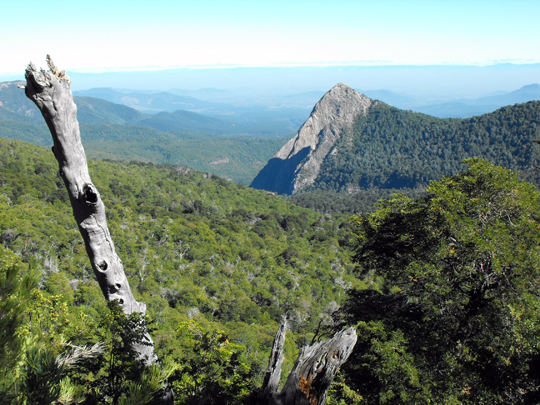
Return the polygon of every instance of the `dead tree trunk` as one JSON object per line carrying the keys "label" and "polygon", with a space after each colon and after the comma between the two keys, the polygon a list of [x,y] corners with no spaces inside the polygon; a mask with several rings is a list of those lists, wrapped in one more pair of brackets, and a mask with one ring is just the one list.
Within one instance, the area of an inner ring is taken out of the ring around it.
{"label": "dead tree trunk", "polygon": [[[31,62],[28,66],[25,75],[27,82],[25,89],[26,96],[34,102],[41,112],[50,130],[54,144],[52,150],[59,164],[59,171],[68,191],[73,213],[84,241],[91,264],[106,300],[118,300],[126,314],[137,312],[144,314],[146,310],[146,304],[137,302],[134,298],[124,271],[122,262],[116,253],[113,241],[108,228],[105,213],[105,207],[95,186],[92,182],[89,173],[85,153],[82,145],[77,117],[77,108],[74,102],[70,87],[70,78],[63,72],[59,72],[47,54],[48,71],[38,70]],[[141,356],[149,365],[156,360],[152,340],[147,332],[149,346],[141,345],[135,348]]]}
{"label": "dead tree trunk", "polygon": [[264,382],[259,394],[259,404],[264,405],[324,405],[329,387],[339,368],[347,359],[351,353],[357,340],[357,336],[353,327],[336,334],[332,339],[303,348],[291,371],[285,384],[281,391],[277,391],[280,378],[286,329],[286,322],[282,323],[276,334]]}

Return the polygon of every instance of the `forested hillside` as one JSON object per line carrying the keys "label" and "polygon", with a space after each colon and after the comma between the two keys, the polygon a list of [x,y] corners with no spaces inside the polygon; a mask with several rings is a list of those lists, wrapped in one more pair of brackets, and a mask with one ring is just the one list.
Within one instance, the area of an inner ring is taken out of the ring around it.
{"label": "forested hillside", "polygon": [[[412,200],[401,195],[382,203],[375,214],[346,217],[321,215],[273,196],[182,166],[90,161],[90,172],[108,208],[107,220],[136,298],[147,303],[157,353],[163,361],[179,404],[253,404],[256,387],[260,386],[274,333],[283,314],[288,317],[291,330],[286,341],[285,376],[300,347],[349,325],[357,326],[359,341],[330,392],[327,404],[368,403],[536,403],[539,396],[538,340],[540,305],[537,294],[540,256],[537,212],[540,206],[540,194],[516,174],[479,159],[469,159],[466,172],[431,183],[423,197]],[[95,280],[53,159],[49,151],[20,141],[0,140],[0,288],[11,293],[2,297],[0,310],[19,322],[1,330],[1,403],[11,403],[11,385],[24,378],[18,388],[28,398],[40,391],[69,404],[82,395],[90,402],[115,395],[122,403],[152,385],[149,379],[130,387],[130,356],[118,343],[127,338],[113,327],[131,322],[114,303],[107,305]],[[71,371],[69,380],[59,370],[71,348],[88,343],[84,372]],[[35,389],[23,385],[34,378],[52,385]],[[15,351],[24,351],[24,367],[13,365]],[[113,386],[107,378],[113,374],[121,377]],[[20,370],[22,377],[7,373],[11,368]],[[57,371],[46,376],[46,366]]]}
{"label": "forested hillside", "polygon": [[[314,184],[307,189],[306,193],[293,196],[290,200],[303,205],[324,211],[359,212],[370,212],[377,200],[397,191],[413,196],[418,195],[431,181],[463,171],[463,160],[470,157],[479,157],[520,173],[524,179],[540,185],[540,173],[534,168],[540,164],[540,150],[533,141],[540,138],[540,100],[502,108],[493,113],[467,119],[442,119],[398,109],[379,102],[371,108],[367,115],[359,115],[352,130],[344,133],[332,152],[328,154],[321,166],[320,172]],[[331,205],[334,198],[337,204],[335,208]]]}
{"label": "forested hillside", "polygon": [[[180,164],[199,170],[210,172],[248,186],[256,174],[285,141],[278,136],[294,131],[294,125],[287,119],[281,120],[275,111],[260,117],[255,112],[240,123],[206,116],[188,111],[165,112],[152,116],[123,105],[92,97],[75,97],[78,121],[81,125],[81,134],[88,156],[104,159]],[[39,111],[16,85],[24,85],[25,81],[0,83],[0,137],[22,140],[44,146],[52,144],[50,134]]]}
{"label": "forested hillside", "polygon": [[[148,304],[148,313],[155,323],[154,338],[158,354],[187,364],[195,337],[185,331],[200,327],[202,331],[222,330],[234,344],[244,345],[242,361],[252,375],[249,384],[259,383],[278,323],[283,315],[289,316],[293,338],[288,340],[286,369],[291,367],[290,359],[297,354],[297,348],[311,341],[319,329],[332,327],[331,315],[339,306],[348,290],[362,284],[353,277],[347,246],[352,232],[346,218],[324,216],[289,203],[277,197],[181,166],[89,160],[90,173],[107,207],[108,224],[136,298]],[[67,200],[67,195],[51,151],[19,141],[0,139],[0,242],[40,271],[40,292],[48,300],[62,301],[67,309],[61,316],[70,319],[74,343],[84,338],[76,328],[88,328],[106,311],[105,303],[93,274]],[[79,319],[72,317],[82,312],[87,315]],[[181,329],[182,321],[189,329]]]}
{"label": "forested hillside", "polygon": [[[538,256],[538,212],[540,194],[512,172],[472,158],[465,173],[431,183],[424,197],[414,200],[399,196],[382,204],[376,213],[366,216],[321,215],[264,192],[253,190],[219,177],[180,166],[89,160],[91,175],[107,207],[107,221],[136,299],[147,303],[157,353],[164,362],[178,404],[248,403],[261,382],[274,334],[283,315],[288,317],[291,330],[286,342],[285,376],[300,348],[347,325],[359,328],[358,346],[332,388],[328,403],[417,403],[427,400],[437,403],[535,403],[538,398]],[[0,359],[0,392],[12,395],[12,384],[43,376],[46,363],[58,370],[58,354],[66,355],[74,345],[105,343],[110,350],[85,366],[84,372],[71,372],[71,381],[59,373],[47,377],[51,387],[18,386],[28,399],[36,392],[50,392],[51,398],[83,391],[90,403],[113,394],[134,399],[135,388],[129,390],[131,359],[116,342],[122,341],[113,326],[130,321],[112,303],[107,306],[92,272],[52,153],[44,148],[16,140],[0,139],[0,288],[4,291],[20,290],[3,296],[0,309],[11,316],[20,307],[19,323],[2,329]],[[522,128],[527,120],[518,118],[507,123],[508,128]],[[115,388],[106,378],[119,375]],[[6,371],[19,369],[24,379]],[[3,394],[0,403],[9,403],[12,398]],[[25,351],[21,358],[9,355],[18,351]],[[24,367],[12,363],[24,358]],[[513,151],[522,151],[516,140]]]}
{"label": "forested hillside", "polygon": [[351,357],[342,370],[350,387],[358,391],[369,404],[395,403],[404,404],[538,404],[540,399],[539,335],[540,301],[538,294],[540,275],[540,241],[539,228],[540,193],[529,183],[519,180],[517,174],[475,158],[466,161],[468,167],[463,173],[430,184],[424,197],[412,200],[399,195],[383,203],[374,214],[352,216],[355,232],[354,260],[359,275],[370,287],[351,291],[341,312],[343,325],[356,325],[359,338]]}
{"label": "forested hillside", "polygon": [[[94,158],[129,161],[134,160],[144,162],[179,164],[188,166],[194,169],[210,172],[248,186],[256,173],[284,142],[284,138],[236,137],[222,137],[204,134],[190,133],[168,133],[145,127],[121,125],[97,125],[81,124],[81,136],[88,156]],[[45,124],[39,125],[8,120],[0,121],[0,137],[21,140],[44,146],[53,144],[49,132]]]}

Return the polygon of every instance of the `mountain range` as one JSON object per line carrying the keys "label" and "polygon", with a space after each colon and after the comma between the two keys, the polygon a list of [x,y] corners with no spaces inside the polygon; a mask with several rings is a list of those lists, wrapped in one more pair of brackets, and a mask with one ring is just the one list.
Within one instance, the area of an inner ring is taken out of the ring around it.
{"label": "mountain range", "polygon": [[510,92],[498,92],[494,94],[477,98],[458,98],[435,96],[414,96],[398,93],[388,90],[357,90],[361,93],[373,99],[379,100],[396,107],[426,114],[441,118],[468,118],[474,116],[492,112],[501,107],[518,103],[522,103],[536,100],[540,100],[540,84],[531,84]]}
{"label": "mountain range", "polygon": [[[409,108],[415,111],[443,118],[466,118],[491,112],[498,108],[519,103],[524,103],[529,101],[540,100],[540,84],[530,84],[511,92],[472,99],[459,99],[438,104],[437,103],[428,105],[412,106]],[[390,103],[391,105],[399,106],[398,104]]]}
{"label": "mountain range", "polygon": [[[96,89],[91,91],[76,93],[84,95],[73,97],[78,109],[78,119],[81,124],[108,125],[134,125],[152,128],[167,132],[192,132],[219,135],[283,136],[294,132],[301,117],[306,116],[305,111],[292,117],[280,118],[278,113],[271,111],[264,113],[253,111],[245,115],[231,107],[227,109],[226,104],[219,113],[215,103],[210,103],[187,97],[176,96],[169,93],[148,94],[144,93],[131,93],[127,96],[112,89]],[[38,110],[17,86],[24,86],[24,81],[0,83],[0,119],[39,124],[44,123]],[[126,103],[136,106],[140,104],[157,106],[152,115],[145,113],[150,109],[129,107]],[[203,106],[213,106],[213,115],[200,114],[201,109],[209,113]],[[237,120],[230,119],[234,113]],[[88,95],[99,95],[100,97],[93,97]]]}
{"label": "mountain range", "polygon": [[[156,115],[149,115],[123,105],[92,97],[73,97],[77,105],[82,139],[88,156],[93,158],[188,165],[192,168],[215,174],[242,184],[248,185],[258,171],[283,143],[285,139],[276,136],[272,129],[256,124],[259,136],[248,136],[241,125],[188,111],[162,112]],[[50,134],[36,106],[25,97],[24,91],[16,86],[25,85],[24,81],[0,83],[0,137],[22,140],[44,146],[53,144]]]}
{"label": "mountain range", "polygon": [[[308,114],[311,102],[286,102],[281,105],[272,104],[268,105],[260,100],[254,101],[247,99],[238,100],[231,92],[214,89],[202,89],[198,91],[183,91],[178,89],[167,92],[146,92],[131,90],[120,90],[108,88],[94,88],[89,90],[73,92],[76,97],[88,97],[99,98],[114,103],[124,105],[146,114],[151,114],[145,121],[137,124],[167,131],[200,132],[215,134],[240,134],[256,136],[282,136],[292,134]],[[208,101],[195,98],[185,94],[194,94],[214,101]]]}
{"label": "mountain range", "polygon": [[[339,211],[370,211],[377,200],[397,190],[412,194],[420,192],[430,181],[462,170],[462,159],[472,156],[480,156],[510,168],[527,172],[526,177],[536,181],[536,176],[529,168],[537,165],[538,156],[531,142],[537,134],[537,101],[502,108],[492,113],[466,119],[442,119],[389,106],[383,100],[393,100],[395,104],[412,103],[414,98],[384,90],[359,93],[341,82],[322,97],[296,135],[285,144],[285,138],[238,138],[238,134],[269,135],[277,133],[271,128],[263,128],[268,112],[261,113],[260,106],[243,104],[240,109],[250,110],[251,121],[234,121],[187,110],[165,111],[149,114],[127,106],[87,95],[107,97],[118,102],[149,105],[158,109],[183,102],[184,107],[212,110],[219,107],[235,109],[231,105],[209,101],[215,97],[226,97],[230,92],[211,89],[201,91],[209,100],[197,100],[181,90],[175,90],[178,94],[162,92],[98,89],[81,92],[75,97],[83,140],[89,156],[93,158],[150,161],[157,163],[182,164],[258,188],[287,195],[297,203],[324,211],[337,209],[329,201],[339,201]],[[17,87],[25,82],[0,83],[0,136],[30,141],[42,145],[50,144],[50,136],[35,108]],[[480,109],[500,103],[527,100],[540,93],[540,85],[530,85],[516,91],[468,101],[467,105]],[[273,113],[277,118],[285,106],[305,104],[321,95],[318,91],[289,95]],[[267,98],[275,104],[279,100],[274,93]],[[289,126],[300,122],[289,118]],[[530,152],[515,147],[516,142]],[[255,128],[251,133],[247,128],[250,124]],[[257,119],[257,111],[263,115]]]}
{"label": "mountain range", "polygon": [[[152,114],[162,111],[170,112],[180,109],[200,113],[221,119],[241,122],[244,121],[282,119],[297,124],[295,130],[302,123],[297,120],[306,117],[314,104],[324,95],[325,91],[311,91],[299,93],[274,93],[253,95],[248,93],[214,89],[202,89],[197,91],[179,90],[171,90],[167,92],[143,92],[131,90],[118,90],[104,88],[75,92],[79,96],[90,96],[121,104]],[[425,95],[400,93],[386,89],[373,90],[355,89],[373,100],[379,100],[399,108],[423,113],[441,118],[466,118],[491,112],[501,107],[529,101],[540,100],[540,84],[530,84],[510,92],[501,91],[490,95],[474,98],[468,98],[437,95]]]}
{"label": "mountain range", "polygon": [[[205,67],[162,70],[119,72],[98,72],[86,73],[66,71],[72,79],[72,90],[89,89],[95,87],[111,87],[119,89],[131,89],[169,91],[173,88],[188,92],[206,88],[221,89],[233,93],[242,92],[256,98],[271,94],[293,94],[316,90],[326,91],[338,82],[345,82],[352,88],[365,90],[384,89],[411,95],[433,95],[457,98],[478,98],[496,90],[511,91],[528,84],[537,82],[540,74],[540,64],[525,64],[499,63],[494,65],[480,66],[446,65],[430,66],[360,65],[256,67]],[[16,80],[12,77],[0,76],[0,81]],[[182,94],[206,100],[196,94]]]}
{"label": "mountain range", "polygon": [[193,97],[180,94],[174,94],[171,92],[147,92],[124,90],[124,91],[108,88],[95,88],[87,90],[74,92],[74,96],[81,97],[90,97],[99,98],[113,103],[126,105],[139,111],[153,114],[164,111],[173,112],[178,110],[199,111],[203,111],[223,108],[228,106],[197,99]]}
{"label": "mountain range", "polygon": [[[372,100],[340,82],[323,96],[313,109],[310,116],[297,133],[269,161],[251,183],[252,187],[282,194],[298,195],[306,193],[314,195],[313,200],[321,199],[324,192],[327,199],[330,193],[340,193],[360,201],[367,190],[381,190],[381,196],[386,195],[388,190],[416,192],[423,189],[431,180],[436,180],[463,170],[462,161],[469,157],[480,157],[505,167],[520,171],[524,177],[536,184],[540,184],[540,174],[534,168],[540,164],[540,152],[533,142],[540,138],[540,100],[501,108],[492,113],[465,119],[443,119],[396,108],[376,100]],[[304,196],[293,201],[306,203],[308,199]]]}

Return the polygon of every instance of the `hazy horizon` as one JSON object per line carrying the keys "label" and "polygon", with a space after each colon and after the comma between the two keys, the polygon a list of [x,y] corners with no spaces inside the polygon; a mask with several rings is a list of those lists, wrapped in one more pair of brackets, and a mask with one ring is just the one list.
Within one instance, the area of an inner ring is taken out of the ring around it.
{"label": "hazy horizon", "polygon": [[[74,91],[103,87],[139,90],[168,91],[172,89],[193,90],[212,88],[248,93],[283,94],[294,94],[310,91],[327,91],[340,81],[357,90],[388,90],[402,94],[439,98],[471,98],[480,97],[501,91],[506,92],[516,90],[526,85],[540,82],[540,64],[499,64],[490,66],[374,66],[272,67],[213,69],[179,69],[121,72],[88,73],[68,72],[72,80],[72,87]],[[19,75],[0,75],[0,81],[24,80],[24,71]]]}
{"label": "hazy horizon", "polygon": [[16,75],[24,69],[29,61],[43,67],[45,54],[50,54],[61,69],[76,73],[89,72],[131,71],[194,67],[209,69],[228,66],[253,67],[353,65],[372,66],[423,66],[446,65],[488,66],[503,63],[540,63],[540,25],[536,22],[540,11],[540,2],[533,0],[510,2],[502,0],[440,0],[433,2],[422,0],[378,0],[337,0],[333,2],[318,0],[263,0],[257,1],[235,0],[152,0],[101,0],[70,2],[63,0],[50,0],[45,8],[39,0],[28,0],[23,2],[3,1],[0,16],[1,53],[0,75]]}

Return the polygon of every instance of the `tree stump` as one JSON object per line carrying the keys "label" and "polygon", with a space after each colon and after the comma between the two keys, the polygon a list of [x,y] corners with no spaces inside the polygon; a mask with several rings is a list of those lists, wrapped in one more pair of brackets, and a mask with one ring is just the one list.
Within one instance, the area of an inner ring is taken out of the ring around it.
{"label": "tree stump", "polygon": [[324,405],[329,387],[339,368],[347,359],[351,353],[357,340],[356,332],[353,327],[337,333],[332,339],[303,348],[291,371],[283,388],[278,392],[277,390],[281,374],[281,367],[283,359],[283,351],[286,329],[286,321],[284,321],[276,334],[264,382],[259,394],[259,401],[261,405]]}

